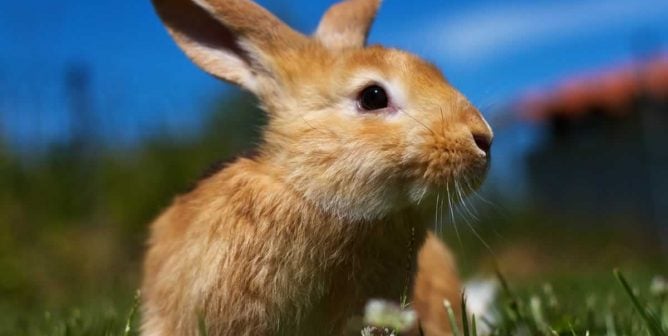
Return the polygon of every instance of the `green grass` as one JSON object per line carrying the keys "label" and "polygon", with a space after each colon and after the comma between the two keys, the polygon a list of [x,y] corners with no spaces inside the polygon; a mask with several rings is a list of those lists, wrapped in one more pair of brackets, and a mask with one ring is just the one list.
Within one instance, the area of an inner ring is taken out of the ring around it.
{"label": "green grass", "polygon": [[111,306],[97,306],[93,305],[80,308],[74,308],[64,311],[53,312],[47,311],[41,313],[32,313],[20,312],[4,311],[3,321],[0,327],[0,335],[51,336],[127,336],[139,335],[136,304],[129,308],[125,305]]}
{"label": "green grass", "polygon": [[[557,293],[553,286],[546,283],[536,288],[513,290],[503,276],[499,275],[502,291],[501,297],[496,304],[496,320],[491,322],[481,319],[476,321],[478,325],[485,324],[492,330],[491,335],[618,335],[640,335],[663,336],[668,335],[668,299],[665,291],[650,291],[650,286],[643,286],[639,283],[632,284],[617,269],[610,275],[607,283],[591,284],[592,288],[576,288],[563,284]],[[453,336],[468,336],[474,334],[463,332]],[[614,283],[615,287],[608,287]],[[463,324],[467,323],[465,318]]]}
{"label": "green grass", "polygon": [[[491,330],[491,335],[560,335],[651,336],[668,336],[668,294],[665,283],[651,286],[647,279],[632,281],[616,270],[608,275],[606,280],[589,281],[585,279],[572,279],[584,285],[574,286],[568,280],[555,285],[547,283],[515,287],[500,275],[501,292],[493,308],[493,316],[464,316],[453,336],[471,336],[481,329]],[[138,300],[136,295],[129,303],[108,306],[80,308],[58,313],[46,312],[25,316],[15,315],[12,319],[11,312],[5,311],[2,318],[6,320],[0,328],[1,335],[52,336],[117,335],[127,336],[138,335]],[[444,306],[443,314],[454,314]]]}

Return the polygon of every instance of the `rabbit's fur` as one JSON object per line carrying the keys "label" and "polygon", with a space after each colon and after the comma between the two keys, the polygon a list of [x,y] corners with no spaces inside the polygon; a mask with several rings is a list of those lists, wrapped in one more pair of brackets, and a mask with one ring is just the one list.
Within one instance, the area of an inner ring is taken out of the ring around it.
{"label": "rabbit's fur", "polygon": [[[361,313],[364,303],[371,298],[399,299],[418,268],[414,291],[415,305],[426,334],[439,335],[448,329],[442,299],[458,300],[459,286],[452,257],[440,241],[426,231],[423,205],[433,203],[433,195],[456,180],[464,179],[477,188],[488,166],[488,155],[475,141],[491,142],[491,130],[478,111],[459,93],[449,85],[436,67],[406,52],[377,46],[365,47],[367,32],[380,2],[376,0],[347,0],[330,8],[312,39],[295,31],[250,0],[152,0],[171,35],[195,63],[213,75],[256,93],[269,117],[257,157],[239,159],[197,185],[194,191],[178,198],[153,224],[144,266],[142,331],[144,335],[195,335],[202,325],[210,335],[335,335],[343,333],[350,317]],[[360,91],[372,83],[384,87],[390,99],[387,108],[367,112],[359,107]]]}

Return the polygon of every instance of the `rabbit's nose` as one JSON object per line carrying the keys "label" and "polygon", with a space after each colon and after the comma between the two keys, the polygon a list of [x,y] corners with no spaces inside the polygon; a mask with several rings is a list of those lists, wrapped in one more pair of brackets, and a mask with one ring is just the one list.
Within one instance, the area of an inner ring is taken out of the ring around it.
{"label": "rabbit's nose", "polygon": [[473,139],[478,148],[487,153],[490,151],[493,139],[491,135],[488,133],[480,133],[474,132],[473,134],[472,132]]}

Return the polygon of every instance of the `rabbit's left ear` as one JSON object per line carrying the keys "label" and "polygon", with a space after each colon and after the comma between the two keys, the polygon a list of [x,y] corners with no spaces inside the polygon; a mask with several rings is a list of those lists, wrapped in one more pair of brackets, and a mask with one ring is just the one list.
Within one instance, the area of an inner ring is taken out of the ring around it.
{"label": "rabbit's left ear", "polygon": [[207,72],[217,77],[238,85],[260,96],[279,88],[273,83],[279,75],[278,62],[280,54],[291,48],[296,48],[307,43],[307,38],[289,27],[279,19],[251,0],[151,0],[172,37],[192,61]]}
{"label": "rabbit's left ear", "polygon": [[381,0],[345,0],[332,6],[324,15],[315,33],[315,38],[329,48],[333,49],[356,48],[360,48],[365,46],[369,30],[380,4]]}

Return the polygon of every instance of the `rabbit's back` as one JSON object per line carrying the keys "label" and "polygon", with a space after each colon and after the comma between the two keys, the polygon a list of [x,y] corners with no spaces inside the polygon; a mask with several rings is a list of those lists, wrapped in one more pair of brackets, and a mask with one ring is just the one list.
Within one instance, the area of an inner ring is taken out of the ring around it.
{"label": "rabbit's back", "polygon": [[298,267],[285,258],[284,245],[274,238],[262,237],[274,229],[267,211],[288,219],[291,215],[290,207],[276,204],[269,210],[257,199],[262,195],[281,195],[282,201],[289,202],[290,195],[284,192],[276,193],[273,183],[252,173],[255,165],[250,161],[243,160],[200,182],[191,193],[177,198],[173,203],[153,224],[144,268],[145,276],[143,286],[145,323],[144,330],[147,335],[159,334],[188,335],[197,333],[199,319],[205,322],[205,328],[213,334],[260,335],[273,328],[272,321],[279,321],[278,312],[269,307],[289,307],[286,301],[299,301],[295,296],[301,295],[294,285],[304,273],[298,269],[291,271],[292,277],[288,278],[276,268]]}

